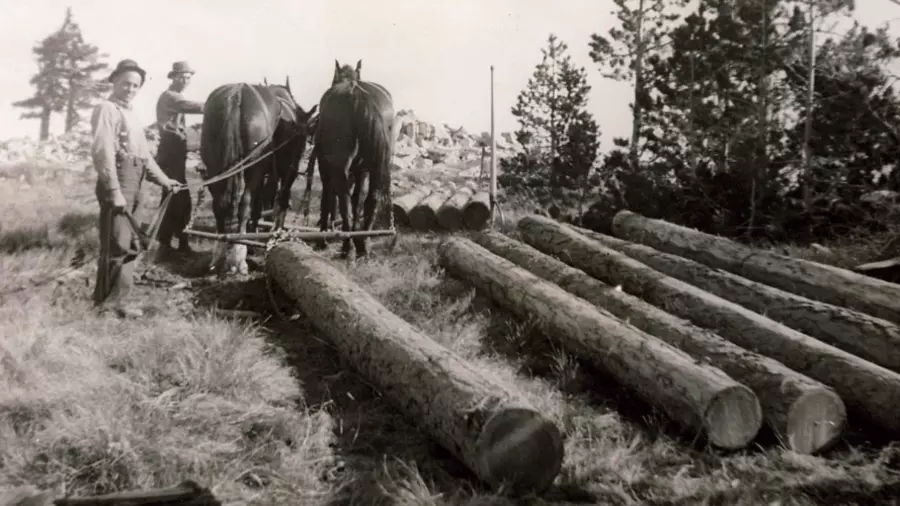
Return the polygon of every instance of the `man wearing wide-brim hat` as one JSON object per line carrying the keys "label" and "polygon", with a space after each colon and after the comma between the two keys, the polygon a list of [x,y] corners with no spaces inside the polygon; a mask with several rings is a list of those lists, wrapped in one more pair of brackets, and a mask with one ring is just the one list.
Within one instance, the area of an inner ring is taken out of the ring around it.
{"label": "man wearing wide-brim hat", "polygon": [[[185,114],[202,114],[204,104],[186,99],[182,94],[195,71],[187,61],[178,61],[173,63],[172,68],[167,75],[172,81],[168,89],[162,93],[157,102],[157,123],[160,133],[160,140],[157,152],[156,161],[168,176],[182,183],[186,183],[186,163],[188,150]],[[171,251],[171,241],[174,235],[179,238],[179,251],[190,252],[189,242],[184,231],[190,219],[192,202],[189,192],[179,192],[173,196],[166,213],[161,222],[158,238],[161,244],[160,253],[164,254]],[[167,196],[164,191],[163,199]]]}
{"label": "man wearing wide-brim hat", "polygon": [[100,102],[93,110],[91,119],[92,131],[92,159],[98,178],[95,191],[100,205],[100,255],[94,297],[95,304],[101,311],[112,310],[122,317],[137,317],[142,315],[142,311],[128,303],[127,297],[133,286],[133,276],[142,247],[135,224],[139,223],[141,207],[141,185],[145,175],[168,191],[172,191],[179,183],[166,176],[152,156],[142,124],[132,109],[131,102],[144,83],[147,73],[132,59],[121,60],[108,79],[114,86],[109,98]]}

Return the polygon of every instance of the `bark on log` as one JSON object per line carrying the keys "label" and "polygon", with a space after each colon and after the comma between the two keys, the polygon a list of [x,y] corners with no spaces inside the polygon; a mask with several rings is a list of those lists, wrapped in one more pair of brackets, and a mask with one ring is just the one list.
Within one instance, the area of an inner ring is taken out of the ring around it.
{"label": "bark on log", "polygon": [[478,191],[472,196],[463,208],[463,215],[466,228],[470,230],[480,230],[486,225],[490,218],[491,207],[490,202],[490,193],[487,191]]}
{"label": "bark on log", "polygon": [[409,214],[414,207],[425,198],[432,193],[435,188],[431,185],[421,185],[395,200],[393,204],[394,222],[400,226],[410,226]]}
{"label": "bark on log", "polygon": [[895,284],[836,267],[751,248],[725,238],[715,236],[660,220],[653,220],[628,211],[621,211],[613,218],[613,234],[620,238],[652,247],[658,250],[692,259],[714,268],[722,269],[755,281],[824,302],[857,310],[900,324],[900,285]]}
{"label": "bark on log", "polygon": [[587,274],[541,252],[532,247],[495,232],[485,232],[472,237],[475,242],[495,254],[501,256],[536,275],[605,310],[643,331],[685,351],[697,360],[707,361],[736,380],[750,387],[756,394],[762,407],[764,420],[780,438],[785,446],[798,453],[813,453],[827,448],[839,439],[846,424],[846,411],[843,401],[831,388],[796,372],[772,359],[743,349],[714,333],[668,313],[636,297],[603,283]]}
{"label": "bark on log", "polygon": [[468,239],[452,237],[442,242],[439,248],[440,263],[448,270],[488,294],[496,302],[521,318],[537,317],[539,326],[545,333],[558,336],[563,347],[608,372],[622,384],[663,410],[673,419],[690,428],[704,431],[713,445],[731,449],[744,447],[754,438],[762,424],[761,408],[755,394],[747,387],[737,382],[716,367],[698,362],[684,352],[619,320],[609,313],[600,309],[479,246]]}
{"label": "bark on log", "polygon": [[475,188],[467,185],[459,188],[439,209],[437,213],[437,221],[440,226],[449,231],[455,232],[461,229],[465,226],[462,209],[475,192]]}
{"label": "bark on log", "polygon": [[422,429],[469,467],[480,478],[494,487],[506,482],[515,491],[546,489],[560,471],[563,455],[562,435],[556,425],[539,414],[524,401],[519,393],[481,374],[466,361],[420,332],[414,327],[391,312],[327,261],[302,243],[283,243],[272,248],[265,263],[269,275],[295,303],[317,329],[327,336],[347,361]]}
{"label": "bark on log", "polygon": [[549,219],[538,216],[529,216],[520,220],[518,227],[525,241],[539,250],[558,257],[566,263],[610,284],[622,285],[622,289],[668,312],[711,330],[741,347],[775,359],[794,370],[832,387],[842,398],[849,410],[859,413],[885,428],[900,432],[900,412],[885,407],[900,404],[900,374],[894,372],[813,338],[731,302],[664,274]]}
{"label": "bark on log", "polygon": [[625,254],[663,273],[686,282],[839,348],[896,372],[900,372],[900,327],[891,322],[857,311],[814,300],[759,283],[725,271],[714,269],[695,261],[659,251],[647,246],[636,244],[592,231],[573,227],[577,231],[607,247]]}
{"label": "bark on log", "polygon": [[436,190],[422,200],[410,211],[409,216],[410,224],[413,230],[423,232],[435,230],[438,226],[437,221],[437,212],[441,206],[453,193],[455,189],[448,187],[443,187]]}

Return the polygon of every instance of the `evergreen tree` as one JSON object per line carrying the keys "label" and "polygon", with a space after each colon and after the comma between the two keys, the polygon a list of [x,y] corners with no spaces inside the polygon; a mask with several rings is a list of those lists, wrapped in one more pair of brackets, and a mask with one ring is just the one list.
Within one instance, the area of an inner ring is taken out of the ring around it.
{"label": "evergreen tree", "polygon": [[558,198],[563,187],[572,188],[583,182],[590,171],[596,158],[599,145],[599,128],[586,108],[589,90],[585,68],[576,68],[567,52],[568,46],[551,33],[546,49],[542,49],[542,60],[537,66],[525,89],[521,91],[512,110],[520,126],[515,134],[517,140],[524,148],[524,152],[509,159],[501,160],[500,184],[512,191],[524,190],[541,201],[549,200],[546,189],[553,191],[553,198]]}
{"label": "evergreen tree", "polygon": [[64,131],[68,132],[81,121],[80,111],[91,108],[96,100],[109,90],[108,84],[94,78],[94,73],[107,69],[108,65],[102,61],[108,55],[100,53],[97,47],[85,42],[79,26],[74,21],[70,7],[66,13],[66,17],[62,27],[43,39],[32,50],[38,63],[38,72],[29,82],[36,88],[33,97],[12,103],[16,107],[28,109],[21,118],[40,118],[39,139],[45,140],[49,137],[51,117],[53,113],[65,113]]}

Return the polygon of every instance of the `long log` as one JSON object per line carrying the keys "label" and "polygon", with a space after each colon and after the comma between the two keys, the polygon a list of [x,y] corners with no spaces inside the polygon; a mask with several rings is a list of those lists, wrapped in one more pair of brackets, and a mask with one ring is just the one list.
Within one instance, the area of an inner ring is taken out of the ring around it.
{"label": "long log", "polygon": [[422,185],[415,188],[411,191],[395,200],[392,207],[395,223],[400,226],[410,226],[409,215],[410,211],[422,200],[430,194],[435,188],[431,185]]}
{"label": "long log", "polygon": [[440,207],[452,194],[454,189],[447,187],[443,187],[436,190],[418,203],[409,213],[409,218],[410,224],[413,230],[422,232],[431,231],[437,228],[437,213]]}
{"label": "long log", "polygon": [[510,484],[513,490],[546,489],[560,471],[563,455],[562,435],[556,425],[534,410],[516,391],[480,373],[477,369],[388,310],[373,297],[309,247],[300,243],[283,243],[271,249],[265,263],[268,275],[275,280],[317,329],[333,343],[347,362],[377,387],[386,398],[444,447],[464,463],[480,478],[490,485]]}
{"label": "long log", "polygon": [[518,228],[525,241],[543,252],[556,256],[568,264],[610,284],[621,285],[624,290],[670,313],[707,328],[741,347],[775,359],[794,370],[830,386],[840,395],[850,411],[861,414],[885,428],[900,432],[900,412],[885,407],[900,405],[900,375],[894,372],[813,338],[734,303],[664,274],[574,231],[566,226],[540,216],[527,216],[519,221]]}
{"label": "long log", "polygon": [[455,232],[461,229],[465,226],[462,209],[475,192],[475,188],[467,185],[461,187],[450,197],[446,201],[439,209],[437,213],[437,221],[440,226],[448,231]]}
{"label": "long log", "polygon": [[697,261],[714,268],[722,269],[755,281],[824,302],[858,310],[900,324],[900,285],[888,282],[836,267],[751,248],[728,239],[715,236],[660,220],[653,220],[628,211],[620,211],[613,219],[612,228],[614,236]]}
{"label": "long log", "polygon": [[490,218],[491,207],[490,198],[490,193],[487,191],[477,191],[469,200],[463,208],[463,215],[466,228],[470,230],[480,230],[486,225]]}
{"label": "long log", "polygon": [[763,410],[763,418],[789,449],[799,453],[813,453],[827,448],[838,440],[846,424],[846,411],[843,401],[831,388],[798,373],[772,359],[743,349],[714,333],[668,313],[635,297],[603,283],[585,273],[522,243],[495,232],[486,232],[474,236],[473,240],[483,247],[546,280],[555,283],[565,290],[607,311],[641,330],[685,351],[697,360],[707,360],[736,380],[748,386],[756,393]]}
{"label": "long log", "polygon": [[659,407],[673,419],[689,428],[704,431],[713,445],[730,449],[745,447],[754,438],[762,424],[761,408],[755,394],[714,366],[696,361],[686,353],[636,328],[626,324],[605,311],[464,238],[450,237],[439,246],[440,263],[450,272],[491,296],[493,300],[521,318],[535,318],[542,331],[558,337],[563,347],[611,374],[619,383],[634,391],[651,404]]}
{"label": "long log", "polygon": [[892,322],[857,311],[814,300],[746,279],[726,271],[714,269],[695,261],[595,232],[573,227],[578,232],[610,248],[625,254],[663,273],[691,284],[827,343],[896,372],[900,372],[900,327]]}

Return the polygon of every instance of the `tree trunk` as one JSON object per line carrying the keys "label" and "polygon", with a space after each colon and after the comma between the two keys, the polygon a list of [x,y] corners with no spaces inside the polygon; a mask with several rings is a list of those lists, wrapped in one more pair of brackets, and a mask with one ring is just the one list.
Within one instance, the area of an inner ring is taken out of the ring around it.
{"label": "tree trunk", "polygon": [[423,185],[413,189],[413,190],[395,200],[393,206],[394,220],[399,225],[406,226],[410,226],[409,214],[414,207],[418,204],[435,189],[434,185]]}
{"label": "tree trunk", "polygon": [[624,290],[672,314],[706,327],[739,346],[772,358],[799,372],[830,386],[839,394],[848,407],[891,430],[900,430],[900,413],[887,407],[900,405],[900,375],[801,333],[743,307],[661,273],[627,256],[605,247],[565,226],[538,216],[528,216],[519,221],[519,229],[527,243],[546,253],[556,255],[567,263],[611,284],[621,284]]}
{"label": "tree trunk", "polygon": [[751,248],[725,238],[715,236],[660,220],[650,219],[628,211],[620,211],[613,219],[613,233],[617,237],[700,262],[710,267],[722,269],[755,281],[824,302],[861,311],[900,324],[900,285],[876,279],[836,267]]}
{"label": "tree trunk", "polygon": [[64,132],[69,133],[74,128],[78,121],[78,113],[76,105],[78,98],[78,85],[73,78],[68,80],[68,93]]}
{"label": "tree trunk", "polygon": [[642,126],[642,104],[640,99],[641,95],[644,91],[645,84],[643,72],[643,67],[646,48],[646,42],[644,38],[643,24],[646,13],[644,6],[644,0],[640,0],[638,7],[638,16],[636,24],[635,37],[635,42],[636,46],[635,51],[634,65],[635,77],[633,98],[634,102],[632,110],[632,129],[629,150],[629,159],[632,170],[638,169],[639,164],[640,154],[638,148]]}
{"label": "tree trunk", "polygon": [[758,397],[763,410],[763,417],[788,448],[799,453],[812,453],[822,450],[838,440],[846,424],[846,412],[842,400],[831,388],[804,376],[769,358],[743,349],[708,330],[701,328],[601,282],[580,271],[529,246],[497,233],[487,232],[474,237],[475,242],[538,276],[603,309],[643,331],[685,351],[697,360],[707,361],[733,378],[750,387]]}
{"label": "tree trunk", "polygon": [[390,311],[326,260],[301,243],[281,243],[268,253],[265,264],[269,275],[308,317],[313,325],[333,343],[344,359],[379,389],[381,393],[439,443],[469,467],[480,478],[495,487],[509,482],[514,490],[546,489],[560,471],[563,455],[562,437],[557,427],[525,403],[520,394],[491,379]]}
{"label": "tree trunk", "polygon": [[468,186],[462,186],[438,209],[437,216],[437,221],[440,226],[449,231],[454,232],[464,228],[464,222],[462,210],[464,206],[469,200],[475,192],[475,188]]}
{"label": "tree trunk", "polygon": [[544,333],[558,337],[563,347],[608,372],[618,381],[687,427],[704,431],[714,445],[724,448],[740,448],[746,446],[756,435],[762,423],[761,407],[754,393],[713,366],[698,362],[682,351],[615,318],[612,314],[568,293],[558,286],[542,279],[466,239],[451,236],[438,247],[441,265],[489,295],[496,302],[521,318],[536,318],[539,326]]}
{"label": "tree trunk", "polygon": [[455,189],[444,187],[436,190],[418,203],[409,213],[409,219],[412,229],[418,231],[423,232],[433,230],[437,228],[437,212],[443,204],[452,194]]}
{"label": "tree trunk", "polygon": [[487,224],[491,216],[491,204],[490,193],[487,191],[477,191],[469,200],[463,208],[463,218],[466,228],[470,230],[480,230]]}
{"label": "tree trunk", "polygon": [[39,140],[42,141],[48,140],[50,135],[50,126],[51,116],[52,112],[49,106],[43,106],[41,113],[40,119]]}
{"label": "tree trunk", "polygon": [[900,372],[900,327],[888,321],[856,311],[817,301],[746,279],[728,272],[711,268],[698,262],[655,250],[651,248],[583,229],[575,230],[607,247],[623,253],[661,272],[742,306],[841,349],[896,372]]}

